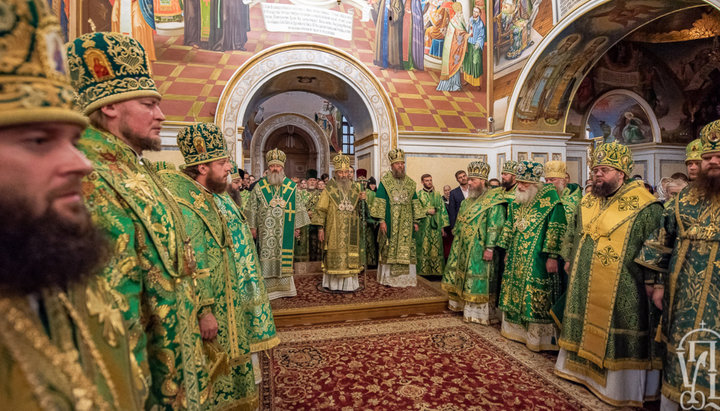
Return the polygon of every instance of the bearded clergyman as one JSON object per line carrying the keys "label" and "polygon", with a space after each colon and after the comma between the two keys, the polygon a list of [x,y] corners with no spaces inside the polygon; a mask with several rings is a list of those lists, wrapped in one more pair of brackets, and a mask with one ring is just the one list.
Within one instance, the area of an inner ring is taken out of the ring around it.
{"label": "bearded clergyman", "polygon": [[[209,406],[215,408],[255,409],[258,401],[250,355],[250,348],[247,330],[249,324],[244,321],[245,290],[242,277],[237,272],[227,224],[215,203],[213,195],[224,193],[227,185],[227,177],[232,168],[224,137],[218,127],[211,123],[199,123],[184,128],[178,133],[177,142],[185,161],[182,172],[167,170],[160,172],[160,177],[179,205],[182,212],[185,228],[195,251],[198,273],[199,312],[200,330],[206,343],[206,352],[211,352],[214,368],[225,362],[216,358],[227,356],[226,370],[216,371],[217,376],[212,385]],[[218,341],[216,352],[211,351],[212,341]]]}
{"label": "bearded clergyman", "polygon": [[413,232],[418,230],[418,214],[422,213],[416,194],[416,183],[405,174],[405,152],[401,149],[393,149],[387,154],[392,168],[382,178],[376,194],[371,212],[371,216],[379,221],[378,245],[379,249],[379,265],[377,273],[378,283],[393,287],[417,286],[416,267],[416,248]]}
{"label": "bearded clergyman", "polygon": [[277,148],[266,153],[267,175],[259,180],[255,186],[246,209],[249,224],[253,237],[258,240],[261,267],[270,300],[285,297],[292,297],[297,295],[294,279],[294,252],[295,238],[299,236],[300,228],[309,224],[309,218],[302,201],[298,200],[297,185],[285,176],[284,169],[286,154]]}
{"label": "bearded clergyman", "polygon": [[349,157],[339,153],[333,158],[334,172],[334,178],[329,180],[316,205],[316,211],[313,217],[313,224],[319,226],[318,232],[319,240],[323,244],[324,256],[322,267],[323,271],[323,286],[331,290],[348,291],[356,291],[359,287],[358,274],[362,271],[364,265],[360,257],[360,251],[364,239],[361,235],[361,223],[359,203],[366,196],[353,181]]}
{"label": "bearded clergyman", "polygon": [[[308,225],[300,228],[300,234],[295,243],[295,254],[294,258],[296,262],[318,261],[321,254],[318,238],[317,226],[312,225]],[[306,188],[298,190],[298,199],[302,201],[311,221],[315,212],[315,207],[320,196],[320,192],[317,188],[317,171],[313,169],[307,171],[306,176]]]}
{"label": "bearded clergyman", "polygon": [[627,146],[613,142],[600,145],[593,154],[592,171],[594,175],[592,193],[583,196],[576,222],[574,246],[560,341],[560,349],[555,371],[559,376],[584,385],[602,400],[615,406],[641,407],[644,400],[656,398],[659,393],[659,361],[653,357],[654,328],[659,318],[653,320],[645,284],[652,284],[653,272],[634,261],[644,242],[659,226],[664,207],[645,189],[642,181],[629,180],[633,166],[632,153]]}
{"label": "bearded clergyman", "polygon": [[[645,244],[636,261],[656,273],[646,285],[646,290],[657,307],[663,309],[661,336],[664,347],[661,410],[689,409],[692,404],[695,409],[720,408],[720,400],[715,393],[717,381],[709,363],[705,367],[691,353],[691,347],[699,348],[699,355],[718,356],[718,346],[714,344],[714,351],[707,351],[708,343],[717,344],[720,327],[720,294],[715,290],[720,281],[720,155],[720,121],[715,121],[705,126],[700,133],[701,150],[698,156],[701,160],[694,183],[666,203],[661,226]],[[692,397],[688,395],[690,381],[698,399],[703,397],[704,401],[691,404]],[[680,358],[681,350],[685,351],[686,355]],[[691,381],[687,376],[693,376]]]}
{"label": "bearded clergyman", "polygon": [[419,204],[424,215],[419,222],[419,230],[416,236],[416,246],[418,251],[417,266],[418,274],[426,277],[439,276],[443,275],[444,265],[443,240],[444,228],[449,226],[449,217],[441,194],[434,189],[432,178],[431,174],[424,174],[421,178],[423,186],[417,193]]}
{"label": "bearded clergyman", "polygon": [[476,161],[469,164],[467,173],[469,190],[468,198],[463,200],[453,231],[454,239],[442,281],[442,287],[449,293],[449,309],[463,312],[465,321],[488,325],[499,321],[496,308],[499,258],[496,248],[505,222],[507,201],[503,188],[488,189],[486,184],[490,168],[485,162]]}
{"label": "bearded clergyman", "polygon": [[522,160],[517,166],[517,185],[514,199],[509,207],[508,216],[499,245],[507,250],[507,260],[503,276],[500,300],[500,308],[503,313],[501,333],[507,338],[523,343],[532,351],[549,350],[557,350],[557,328],[550,315],[550,309],[560,296],[560,286],[558,262],[566,225],[564,210],[559,201],[558,193],[553,185],[541,183],[540,179],[544,173],[542,164]]}

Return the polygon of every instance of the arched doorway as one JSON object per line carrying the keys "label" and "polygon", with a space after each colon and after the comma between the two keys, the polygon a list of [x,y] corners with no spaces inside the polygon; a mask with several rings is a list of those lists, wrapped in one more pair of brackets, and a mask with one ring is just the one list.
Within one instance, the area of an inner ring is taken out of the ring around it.
{"label": "arched doorway", "polygon": [[[250,146],[252,162],[252,170],[263,170],[265,165],[265,153],[274,148],[279,148],[288,154],[288,162],[286,166],[286,174],[291,177],[304,175],[308,169],[315,169],[322,173],[329,171],[330,155],[328,145],[320,128],[315,122],[304,116],[296,114],[278,114],[264,120],[256,130]],[[291,153],[293,158],[292,164],[290,163]]]}
{"label": "arched doorway", "polygon": [[354,125],[356,140],[355,150],[356,158],[369,157],[368,168],[376,175],[389,167],[387,152],[397,145],[397,123],[392,105],[388,95],[372,73],[356,58],[336,48],[318,43],[300,42],[283,44],[263,51],[249,60],[235,72],[223,91],[218,106],[215,121],[222,129],[229,146],[239,164],[243,162],[242,146],[244,125],[258,104],[271,97],[287,91],[304,91],[321,96],[340,109]]}

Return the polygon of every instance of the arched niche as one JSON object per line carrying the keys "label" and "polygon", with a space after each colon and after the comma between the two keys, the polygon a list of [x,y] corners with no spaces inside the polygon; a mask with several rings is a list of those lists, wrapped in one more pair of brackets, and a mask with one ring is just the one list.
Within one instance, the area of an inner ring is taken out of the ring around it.
{"label": "arched niche", "polygon": [[291,113],[273,115],[261,123],[256,130],[252,140],[250,148],[252,161],[252,169],[254,173],[258,173],[265,168],[265,159],[263,153],[275,147],[267,147],[268,140],[279,129],[287,127],[294,127],[304,132],[310,139],[314,147],[317,157],[315,167],[319,173],[328,172],[329,168],[330,156],[329,145],[322,130],[318,124],[312,120],[304,116]]}
{"label": "arched niche", "polygon": [[607,92],[596,99],[585,114],[583,122],[585,129],[590,128],[594,138],[603,136],[603,142],[617,141],[623,144],[632,145],[646,143],[661,143],[661,134],[657,119],[653,110],[646,100],[636,93],[628,90],[619,89]]}

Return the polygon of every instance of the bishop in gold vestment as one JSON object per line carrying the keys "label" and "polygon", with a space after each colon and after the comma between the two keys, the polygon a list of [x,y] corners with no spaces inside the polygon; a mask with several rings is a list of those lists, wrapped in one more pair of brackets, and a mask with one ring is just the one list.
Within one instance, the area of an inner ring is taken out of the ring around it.
{"label": "bishop in gold vestment", "polygon": [[361,227],[362,221],[359,214],[359,202],[364,196],[364,192],[360,192],[358,185],[353,183],[349,157],[339,153],[333,158],[335,177],[329,181],[325,189],[320,196],[313,217],[313,224],[320,226],[318,234],[323,246],[324,255],[322,268],[323,272],[323,286],[331,290],[348,291],[356,291],[359,287],[358,274],[364,269],[360,256],[360,250],[364,239],[361,235]]}

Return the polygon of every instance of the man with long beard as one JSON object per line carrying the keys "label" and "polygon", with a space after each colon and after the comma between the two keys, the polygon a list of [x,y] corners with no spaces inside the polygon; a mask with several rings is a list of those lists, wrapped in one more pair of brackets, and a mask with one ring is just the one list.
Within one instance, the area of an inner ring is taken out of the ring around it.
{"label": "man with long beard", "polygon": [[405,152],[401,149],[393,149],[387,154],[392,168],[382,178],[374,200],[371,216],[379,221],[379,232],[378,236],[379,252],[379,265],[377,274],[378,282],[384,285],[394,287],[417,286],[416,269],[416,249],[413,232],[418,230],[417,220],[420,209],[416,192],[416,183],[405,174]]}
{"label": "man with long beard", "polygon": [[[122,34],[97,32],[83,35],[68,44],[68,61],[72,80],[83,113],[89,116],[91,125],[83,134],[78,145],[92,163],[95,171],[83,182],[83,193],[94,220],[111,241],[114,254],[110,264],[99,274],[109,282],[111,293],[123,310],[122,316],[129,329],[128,338],[133,344],[129,349],[140,364],[147,362],[151,373],[138,367],[137,383],[152,381],[147,407],[201,409],[208,396],[207,366],[202,353],[202,341],[197,316],[197,299],[194,285],[196,274],[193,250],[184,228],[178,205],[160,182],[153,165],[142,157],[144,151],[161,150],[161,140],[159,134],[164,117],[159,106],[161,97],[150,74],[147,57],[142,46],[135,40]],[[105,324],[109,341],[121,335],[104,312],[97,312]],[[136,62],[132,70],[128,70],[128,61]]]}
{"label": "man with long beard", "polygon": [[555,370],[559,376],[584,385],[602,400],[616,406],[642,406],[643,400],[657,397],[659,386],[659,371],[652,369],[658,365],[652,357],[653,328],[657,323],[653,324],[645,285],[652,273],[633,261],[644,243],[660,224],[663,207],[645,188],[642,181],[629,180],[633,166],[632,153],[628,147],[614,142],[600,145],[593,154],[593,192],[583,197],[576,223],[573,254],[560,340],[560,351]]}
{"label": "man with long beard", "polygon": [[214,347],[220,354],[212,354],[210,359],[216,361],[210,368],[229,368],[216,359],[225,357],[230,369],[220,371],[213,382],[208,406],[212,408],[240,408],[253,409],[257,407],[258,401],[250,355],[250,348],[246,322],[239,320],[244,316],[243,280],[236,269],[231,240],[226,222],[215,203],[213,195],[225,193],[227,185],[227,177],[232,168],[223,135],[215,124],[199,123],[182,129],[177,135],[177,143],[185,161],[182,171],[165,170],[160,172],[160,178],[177,202],[181,210],[185,228],[195,253],[198,273],[197,284],[200,330],[208,352]]}
{"label": "man with long beard", "polygon": [[309,224],[309,218],[304,203],[299,199],[296,184],[284,175],[285,153],[278,149],[267,151],[266,160],[268,167],[268,174],[259,180],[254,188],[246,211],[253,238],[257,238],[263,277],[264,277],[270,300],[285,297],[292,297],[297,295],[293,276],[294,272],[294,245],[301,228]]}
{"label": "man with long beard", "polygon": [[318,226],[318,237],[323,246],[324,253],[323,266],[323,286],[331,290],[348,291],[356,291],[359,287],[358,274],[362,271],[364,265],[360,255],[363,238],[361,234],[360,201],[365,199],[365,195],[353,181],[349,157],[339,153],[333,158],[334,172],[334,178],[328,181],[326,188],[321,194],[316,206],[316,210],[312,220],[313,224]]}
{"label": "man with long beard", "polygon": [[243,201],[243,192],[247,192],[243,188],[243,180],[246,173],[241,169],[239,169],[237,165],[234,161],[230,160],[231,163],[230,182],[227,186],[226,191],[236,205],[238,209],[242,210],[244,206],[247,201]]}
{"label": "man with long beard", "polygon": [[469,195],[463,202],[454,229],[454,240],[442,280],[442,287],[449,293],[449,308],[454,311],[463,311],[465,321],[481,323],[487,325],[498,322],[498,318],[496,309],[499,256],[495,249],[506,219],[506,199],[502,188],[488,189],[485,185],[491,168],[481,160],[469,163],[468,172]]}
{"label": "man with long beard", "polygon": [[689,143],[686,148],[686,159],[685,161],[688,179],[691,182],[696,179],[701,168],[702,156],[701,158],[702,150],[702,143],[701,139],[696,139]]}
{"label": "man with long beard", "polygon": [[[720,121],[716,121],[705,126],[701,131],[702,162],[696,181],[667,202],[661,226],[646,243],[636,261],[656,272],[652,282],[653,287],[647,289],[655,305],[663,311],[661,334],[664,348],[661,410],[677,410],[691,407],[690,398],[705,398],[702,402],[693,404],[696,410],[720,406],[717,396],[712,395],[715,389],[713,376],[709,373],[712,363],[704,367],[692,364],[694,359],[691,355],[680,356],[678,350],[693,347],[709,347],[700,341],[717,342],[720,328],[720,295],[713,290],[720,281],[720,184]],[[685,375],[693,375],[693,371],[700,371],[692,380],[692,392]],[[718,356],[716,344],[715,350],[708,353],[712,356]],[[688,397],[687,392],[696,393]]]}
{"label": "man with long beard", "polygon": [[560,286],[558,260],[566,227],[565,213],[554,185],[540,183],[540,179],[544,173],[542,164],[522,160],[517,166],[517,187],[514,200],[510,203],[508,213],[499,246],[507,250],[506,262],[500,297],[500,309],[503,313],[501,333],[507,338],[523,343],[532,351],[557,350],[557,329],[550,315],[550,309],[560,295]]}
{"label": "man with long beard", "polygon": [[424,215],[419,222],[419,230],[416,236],[416,246],[419,254],[417,260],[417,274],[427,277],[433,277],[442,276],[445,262],[443,250],[443,246],[444,228],[449,226],[449,219],[445,208],[443,199],[441,194],[435,191],[434,188],[431,175],[426,174],[421,177],[423,188],[417,192],[418,201]]}
{"label": "man with long beard", "polygon": [[[82,198],[82,178],[92,171],[91,164],[75,146],[88,119],[75,110],[73,91],[63,65],[55,57],[64,58],[59,25],[43,0],[3,0],[3,20],[12,22],[0,35],[0,42],[12,45],[13,49],[0,52],[0,99],[4,103],[0,115],[0,311],[0,408],[11,410],[44,409],[143,409],[146,391],[134,384],[133,369],[138,366],[128,353],[129,339],[117,305],[107,290],[107,283],[94,275],[106,260],[108,249],[102,233],[95,228]],[[102,325],[95,310],[108,315],[119,333],[111,346],[105,341]]]}

